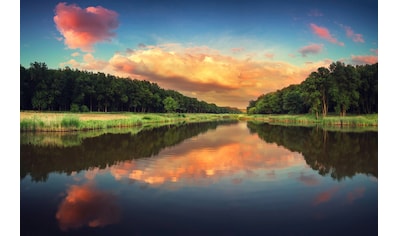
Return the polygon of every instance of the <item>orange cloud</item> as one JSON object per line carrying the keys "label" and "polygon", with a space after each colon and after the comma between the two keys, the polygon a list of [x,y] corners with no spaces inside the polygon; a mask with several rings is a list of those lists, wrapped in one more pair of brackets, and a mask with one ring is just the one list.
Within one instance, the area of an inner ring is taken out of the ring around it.
{"label": "orange cloud", "polygon": [[125,55],[123,54],[115,54],[109,61],[109,68],[110,72],[121,76],[128,76],[132,78],[143,79],[159,84],[163,88],[176,90],[188,96],[194,95],[199,99],[222,106],[236,106],[240,108],[245,108],[251,98],[255,98],[265,93],[277,90],[292,84],[298,84],[304,80],[312,71],[317,69],[317,66],[327,66],[322,62],[303,67],[299,67],[283,62],[260,61],[244,59],[239,59],[229,56],[221,54],[217,51],[207,48],[181,48],[166,46],[148,46],[144,49],[140,49]]}
{"label": "orange cloud", "polygon": [[167,44],[169,45],[148,46],[123,53],[117,53],[108,61],[97,60],[90,54],[84,55],[84,61],[80,63],[73,59],[60,66],[70,65],[76,68],[87,70],[99,71],[123,77],[129,77],[133,79],[147,80],[156,83],[163,88],[176,90],[189,97],[195,97],[201,100],[221,106],[234,106],[240,108],[246,108],[250,99],[255,99],[262,94],[278,90],[293,84],[299,84],[313,71],[322,66],[330,66],[324,61],[316,62],[299,67],[288,63],[276,61],[258,61],[250,58],[240,59],[225,55],[216,50],[205,47],[197,47],[185,48],[178,44]]}
{"label": "orange cloud", "polygon": [[[241,136],[235,135],[241,131],[235,129],[232,131],[227,128],[220,127],[218,134],[221,136],[209,135],[196,137],[195,142],[188,142],[160,152],[157,158],[146,158],[123,162],[109,168],[111,173],[117,180],[129,179],[148,184],[155,185],[162,185],[171,186],[200,185],[218,181],[222,178],[227,178],[232,182],[237,184],[248,179],[254,178],[263,172],[261,177],[266,178],[271,178],[270,173],[274,173],[280,170],[294,167],[300,165],[305,165],[303,157],[277,145],[260,142],[256,135],[248,136],[243,141]],[[238,138],[241,142],[239,145]]]}
{"label": "orange cloud", "polygon": [[305,57],[309,54],[318,54],[323,48],[323,44],[311,44],[306,46],[305,46],[301,48],[298,51],[303,55],[301,56]]}
{"label": "orange cloud", "polygon": [[110,41],[116,34],[111,31],[118,27],[119,23],[117,19],[118,14],[114,11],[106,9],[100,6],[96,7],[88,7],[83,9],[74,4],[68,5],[65,3],[58,3],[55,9],[54,21],[58,30],[63,36],[65,39],[64,43],[71,49],[76,49],[78,48],[85,52],[89,52],[93,51],[93,45],[98,42]]}
{"label": "orange cloud", "polygon": [[80,186],[76,185],[72,185],[69,189],[65,198],[61,203],[55,217],[58,221],[60,229],[64,231],[69,229],[78,228],[86,225],[90,227],[100,227],[118,222],[120,217],[120,210],[116,203],[115,197],[110,193],[98,190],[90,185],[86,185]]}
{"label": "orange cloud", "polygon": [[316,24],[312,23],[311,22],[310,26],[314,34],[315,34],[321,38],[322,38],[332,43],[336,44],[340,46],[344,46],[344,44],[343,42],[339,42],[337,39],[332,36],[327,28],[318,26]]}

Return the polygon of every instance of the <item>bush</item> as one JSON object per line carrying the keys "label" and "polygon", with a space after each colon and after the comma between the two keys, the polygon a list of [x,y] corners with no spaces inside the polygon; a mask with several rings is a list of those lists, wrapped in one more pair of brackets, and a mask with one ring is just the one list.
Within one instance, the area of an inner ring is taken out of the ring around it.
{"label": "bush", "polygon": [[70,111],[73,112],[79,112],[79,106],[76,104],[71,104]]}
{"label": "bush", "polygon": [[89,112],[90,111],[88,107],[86,105],[82,105],[80,109],[81,112]]}

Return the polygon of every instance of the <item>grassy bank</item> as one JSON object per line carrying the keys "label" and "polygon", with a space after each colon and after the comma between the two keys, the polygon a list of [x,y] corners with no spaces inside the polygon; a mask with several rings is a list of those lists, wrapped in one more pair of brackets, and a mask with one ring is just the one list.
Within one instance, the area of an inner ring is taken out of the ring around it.
{"label": "grassy bank", "polygon": [[153,124],[170,124],[182,122],[197,122],[217,120],[237,119],[237,115],[221,114],[199,114],[157,113],[68,113],[46,112],[24,112],[20,111],[20,130],[23,131],[80,131],[113,128],[132,127]]}
{"label": "grassy bank", "polygon": [[303,114],[298,115],[252,115],[242,116],[241,119],[255,120],[273,124],[295,125],[308,126],[319,125],[325,127],[367,127],[371,126],[376,127],[378,126],[378,114],[362,115],[349,115],[342,117],[335,115],[331,115],[324,117],[319,117],[318,119],[313,115]]}
{"label": "grassy bank", "polygon": [[378,114],[357,116],[353,115],[349,115],[345,117],[330,115],[324,118],[320,117],[316,120],[315,116],[305,114],[297,115],[258,115],[236,114],[193,114],[187,113],[183,114],[175,113],[90,113],[68,113],[46,112],[24,112],[20,111],[20,131],[78,131],[114,128],[131,127],[154,124],[170,124],[182,122],[196,122],[224,120],[232,119],[241,120],[253,120],[272,124],[306,126],[312,126],[316,125],[324,127],[344,127],[348,128],[359,127],[378,127]]}

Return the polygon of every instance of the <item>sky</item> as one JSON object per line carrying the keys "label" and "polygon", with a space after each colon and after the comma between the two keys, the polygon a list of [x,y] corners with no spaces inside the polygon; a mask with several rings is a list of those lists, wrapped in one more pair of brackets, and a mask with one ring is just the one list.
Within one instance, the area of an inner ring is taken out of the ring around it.
{"label": "sky", "polygon": [[151,81],[166,89],[173,89],[187,96],[222,106],[246,108],[251,100],[256,100],[260,95],[302,82],[313,71],[322,66],[328,67],[332,62],[341,61],[347,64],[372,64],[378,62],[378,0],[347,1],[343,0],[325,0],[321,1],[301,0],[275,1],[219,1],[209,0],[195,1],[162,0],[134,1],[81,1],[63,2],[50,0],[40,1],[20,0],[20,64],[26,68],[33,62],[45,62],[50,69],[55,69],[68,67],[81,70],[107,73],[121,77]]}

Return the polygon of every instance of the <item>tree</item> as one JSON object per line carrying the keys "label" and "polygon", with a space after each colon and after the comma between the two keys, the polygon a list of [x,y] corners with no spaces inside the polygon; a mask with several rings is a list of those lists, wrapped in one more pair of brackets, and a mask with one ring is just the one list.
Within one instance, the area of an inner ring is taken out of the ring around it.
{"label": "tree", "polygon": [[349,65],[346,66],[344,63],[338,61],[331,64],[330,67],[331,74],[334,80],[332,90],[332,97],[336,104],[335,109],[341,116],[345,116],[347,111],[351,106],[355,107],[359,106],[358,102],[359,98],[359,91],[358,91],[360,84],[360,76],[357,70],[353,66]]}
{"label": "tree", "polygon": [[173,99],[173,98],[169,96],[167,97],[163,100],[164,108],[167,112],[174,112],[178,109],[179,105],[178,107],[178,102]]}

